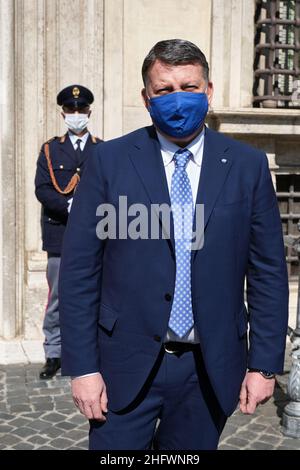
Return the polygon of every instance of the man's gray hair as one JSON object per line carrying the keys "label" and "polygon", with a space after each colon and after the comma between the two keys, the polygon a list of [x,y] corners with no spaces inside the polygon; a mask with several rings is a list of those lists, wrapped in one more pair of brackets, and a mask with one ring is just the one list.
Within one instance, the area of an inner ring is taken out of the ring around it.
{"label": "man's gray hair", "polygon": [[158,60],[166,64],[171,65],[200,64],[203,70],[203,77],[207,83],[208,82],[209,76],[209,67],[205,56],[201,50],[196,45],[189,41],[180,39],[170,39],[161,41],[155,44],[153,48],[149,52],[145,58],[142,67],[142,74],[144,85],[146,85],[147,77],[149,69],[153,66],[154,62]]}

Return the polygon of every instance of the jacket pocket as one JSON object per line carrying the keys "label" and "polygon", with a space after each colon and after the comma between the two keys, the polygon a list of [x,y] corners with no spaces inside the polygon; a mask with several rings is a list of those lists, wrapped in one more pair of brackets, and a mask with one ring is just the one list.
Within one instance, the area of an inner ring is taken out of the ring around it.
{"label": "jacket pocket", "polygon": [[233,208],[241,204],[245,204],[248,200],[248,198],[246,195],[245,197],[231,201],[224,202],[220,201],[217,203],[216,203],[215,207],[216,209],[221,208],[219,209],[226,208]]}
{"label": "jacket pocket", "polygon": [[71,171],[75,172],[76,170],[76,165],[75,161],[73,165],[69,162],[65,162],[63,163],[52,163],[52,167],[54,171],[61,172],[63,173],[65,171]]}
{"label": "jacket pocket", "polygon": [[101,304],[99,313],[98,324],[103,328],[109,332],[112,332],[118,318],[118,314],[115,310],[108,306],[104,304]]}
{"label": "jacket pocket", "polygon": [[213,213],[216,215],[223,215],[227,216],[232,213],[233,214],[246,211],[248,199],[246,196],[245,198],[231,202],[219,204],[214,205]]}

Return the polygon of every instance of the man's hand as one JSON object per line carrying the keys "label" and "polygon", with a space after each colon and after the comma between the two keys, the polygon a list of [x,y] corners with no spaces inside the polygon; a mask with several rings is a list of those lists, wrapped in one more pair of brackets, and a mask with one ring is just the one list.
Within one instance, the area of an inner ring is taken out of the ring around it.
{"label": "man's hand", "polygon": [[257,405],[264,403],[273,395],[275,383],[275,379],[267,379],[262,376],[259,372],[247,372],[241,388],[240,395],[240,409],[242,413],[247,414],[252,414],[255,412]]}
{"label": "man's hand", "polygon": [[101,421],[106,421],[106,418],[103,413],[107,413],[107,399],[106,386],[100,373],[98,373],[93,375],[82,377],[72,379],[72,391],[73,401],[83,415],[88,419],[93,419]]}

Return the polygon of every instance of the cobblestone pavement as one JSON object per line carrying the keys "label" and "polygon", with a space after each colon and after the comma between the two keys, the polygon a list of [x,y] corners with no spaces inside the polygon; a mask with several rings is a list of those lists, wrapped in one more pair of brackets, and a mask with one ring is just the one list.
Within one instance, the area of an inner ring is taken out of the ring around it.
{"label": "cobblestone pavement", "polygon": [[[87,449],[88,426],[86,420],[79,413],[74,406],[70,394],[69,379],[58,375],[50,381],[42,381],[37,377],[41,365],[29,365],[27,366],[0,366],[0,449],[14,450],[39,449]],[[300,450],[300,439],[294,439],[283,436],[280,430],[280,419],[283,408],[287,401],[285,392],[288,373],[288,366],[285,374],[280,377],[273,398],[266,404],[259,407],[256,413],[252,416],[243,415],[238,411],[229,419],[222,435],[219,448],[225,450],[240,450],[244,449],[267,450]]]}

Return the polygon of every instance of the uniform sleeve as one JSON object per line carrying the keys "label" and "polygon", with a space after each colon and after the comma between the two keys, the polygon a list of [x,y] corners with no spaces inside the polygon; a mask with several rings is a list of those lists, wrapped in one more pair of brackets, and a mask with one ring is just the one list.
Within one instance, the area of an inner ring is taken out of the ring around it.
{"label": "uniform sleeve", "polygon": [[288,316],[288,280],[283,240],[282,227],[278,205],[268,165],[267,157],[262,155],[260,176],[255,191],[253,204],[247,279],[247,296],[249,313],[250,331],[249,339],[250,343],[248,367],[252,368],[270,371],[276,373],[281,373],[283,368]]}
{"label": "uniform sleeve", "polygon": [[42,148],[38,158],[37,165],[35,180],[35,193],[37,198],[44,208],[52,212],[57,218],[63,222],[67,221],[68,213],[68,197],[57,192],[53,186],[50,176],[46,158],[44,151],[42,146]]}

